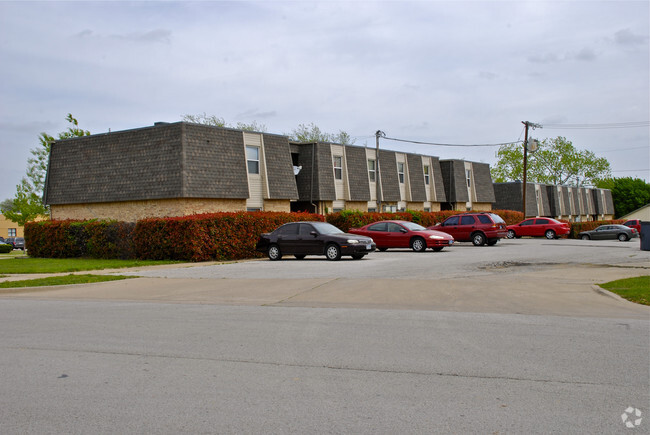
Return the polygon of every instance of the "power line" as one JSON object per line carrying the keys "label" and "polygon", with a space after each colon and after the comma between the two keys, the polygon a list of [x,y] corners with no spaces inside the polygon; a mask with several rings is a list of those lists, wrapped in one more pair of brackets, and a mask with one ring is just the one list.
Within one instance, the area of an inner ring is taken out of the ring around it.
{"label": "power line", "polygon": [[548,129],[608,129],[629,128],[648,127],[650,126],[650,122],[646,121],[632,121],[634,122],[611,123],[589,124],[543,124],[543,128]]}
{"label": "power line", "polygon": [[424,145],[442,146],[449,147],[489,147],[498,146],[509,145],[523,142],[520,140],[509,142],[500,143],[492,144],[448,144],[428,142],[410,140],[394,138],[382,136],[383,139],[395,141],[399,142],[403,142]]}

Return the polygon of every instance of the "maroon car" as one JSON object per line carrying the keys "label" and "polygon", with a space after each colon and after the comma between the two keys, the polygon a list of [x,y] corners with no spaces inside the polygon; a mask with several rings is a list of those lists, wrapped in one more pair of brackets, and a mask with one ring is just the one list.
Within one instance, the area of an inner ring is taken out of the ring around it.
{"label": "maroon car", "polygon": [[630,219],[632,220],[627,220],[627,221],[623,223],[623,225],[636,229],[639,234],[641,231],[641,220],[637,219]]}
{"label": "maroon car", "polygon": [[388,220],[371,223],[358,229],[350,229],[348,233],[366,236],[372,238],[380,251],[384,251],[389,248],[410,248],[417,252],[422,252],[429,248],[437,252],[454,243],[454,238],[446,233],[434,230],[427,229],[413,222],[397,220]]}
{"label": "maroon car", "polygon": [[545,237],[548,239],[554,239],[566,234],[569,234],[570,230],[570,225],[551,218],[530,218],[514,225],[510,225],[507,227],[508,231],[507,236],[509,239],[518,238],[523,236],[540,237]]}
{"label": "maroon car", "polygon": [[471,212],[451,216],[441,223],[428,228],[448,233],[453,236],[456,241],[463,242],[470,241],[476,246],[481,246],[487,243],[488,246],[492,246],[507,235],[506,224],[501,217],[493,213],[485,212]]}

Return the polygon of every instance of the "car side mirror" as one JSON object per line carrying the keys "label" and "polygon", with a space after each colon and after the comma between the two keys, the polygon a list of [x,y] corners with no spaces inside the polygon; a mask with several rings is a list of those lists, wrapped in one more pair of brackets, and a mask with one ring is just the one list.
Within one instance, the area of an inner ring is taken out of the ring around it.
{"label": "car side mirror", "polygon": [[405,229],[403,228],[399,230],[401,231],[399,232],[404,233],[405,233],[409,232]]}
{"label": "car side mirror", "polygon": [[314,236],[312,237],[317,237],[318,235],[318,233],[314,230],[313,229],[310,233],[310,235]]}

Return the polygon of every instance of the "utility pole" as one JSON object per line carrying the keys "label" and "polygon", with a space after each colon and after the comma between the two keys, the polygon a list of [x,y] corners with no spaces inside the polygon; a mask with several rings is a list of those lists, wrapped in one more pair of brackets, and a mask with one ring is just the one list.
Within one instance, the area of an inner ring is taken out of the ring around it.
{"label": "utility pole", "polygon": [[522,208],[524,220],[527,216],[526,211],[526,202],[527,180],[527,164],[528,142],[528,133],[529,127],[533,129],[538,128],[542,128],[542,126],[528,121],[521,121],[525,126],[525,131],[524,150],[523,173],[522,199]]}
{"label": "utility pole", "polygon": [[385,137],[385,133],[381,130],[377,130],[375,136],[376,134],[376,151],[375,170],[376,174],[375,175],[376,181],[375,179],[376,187],[376,204],[377,212],[382,213],[381,206],[381,199],[380,178],[379,155],[379,137]]}

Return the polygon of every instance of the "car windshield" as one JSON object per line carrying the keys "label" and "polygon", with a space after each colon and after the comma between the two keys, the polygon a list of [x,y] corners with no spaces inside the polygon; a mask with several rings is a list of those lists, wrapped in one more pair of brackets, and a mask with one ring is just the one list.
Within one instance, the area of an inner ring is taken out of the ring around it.
{"label": "car windshield", "polygon": [[411,231],[423,231],[427,229],[422,226],[412,222],[402,222],[401,225],[402,225]]}
{"label": "car windshield", "polygon": [[321,234],[339,234],[344,232],[342,231],[336,227],[328,223],[320,222],[314,222],[312,224],[317,231]]}

